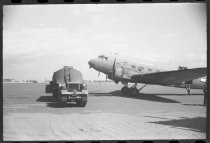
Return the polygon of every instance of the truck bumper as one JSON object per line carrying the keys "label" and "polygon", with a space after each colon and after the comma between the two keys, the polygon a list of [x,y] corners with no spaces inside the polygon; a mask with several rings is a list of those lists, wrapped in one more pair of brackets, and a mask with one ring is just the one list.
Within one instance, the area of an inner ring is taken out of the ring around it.
{"label": "truck bumper", "polygon": [[86,95],[89,93],[87,92],[69,92],[66,90],[61,90],[61,95],[63,96],[67,96],[67,99],[70,100],[78,100],[82,98],[82,96]]}

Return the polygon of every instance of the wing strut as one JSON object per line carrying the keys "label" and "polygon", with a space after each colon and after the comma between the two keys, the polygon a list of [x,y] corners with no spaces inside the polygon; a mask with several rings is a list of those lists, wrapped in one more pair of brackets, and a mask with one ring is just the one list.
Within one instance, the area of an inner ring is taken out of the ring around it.
{"label": "wing strut", "polygon": [[137,90],[139,91],[143,89],[143,88],[147,86],[147,84],[146,84],[139,89]]}

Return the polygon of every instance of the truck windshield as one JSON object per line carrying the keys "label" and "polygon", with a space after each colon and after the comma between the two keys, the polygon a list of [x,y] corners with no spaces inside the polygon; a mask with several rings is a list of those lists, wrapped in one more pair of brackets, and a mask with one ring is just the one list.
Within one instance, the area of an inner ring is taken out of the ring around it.
{"label": "truck windshield", "polygon": [[76,90],[76,91],[80,90],[80,84],[69,84],[68,88],[69,86],[68,90],[70,91],[72,91]]}
{"label": "truck windshield", "polygon": [[75,84],[72,83],[68,85],[68,91],[72,91],[77,90],[75,91],[80,91],[84,88],[82,84],[77,84],[73,83]]}

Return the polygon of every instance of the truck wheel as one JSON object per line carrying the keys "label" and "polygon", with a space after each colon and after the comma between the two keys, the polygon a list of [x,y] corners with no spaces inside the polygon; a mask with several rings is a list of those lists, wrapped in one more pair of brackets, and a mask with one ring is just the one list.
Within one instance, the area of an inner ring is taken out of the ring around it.
{"label": "truck wheel", "polygon": [[80,101],[77,102],[77,104],[81,107],[85,107],[87,103],[87,95],[83,96],[82,96]]}
{"label": "truck wheel", "polygon": [[53,92],[53,99],[54,101],[58,101],[58,99],[57,94]]}
{"label": "truck wheel", "polygon": [[68,103],[67,102],[67,98],[68,97],[59,95],[59,103],[64,104]]}
{"label": "truck wheel", "polygon": [[60,92],[60,90],[57,94],[57,98],[59,103],[63,104],[67,103],[67,96],[62,96]]}
{"label": "truck wheel", "polygon": [[51,86],[52,85],[46,85],[45,89],[45,93],[52,93]]}

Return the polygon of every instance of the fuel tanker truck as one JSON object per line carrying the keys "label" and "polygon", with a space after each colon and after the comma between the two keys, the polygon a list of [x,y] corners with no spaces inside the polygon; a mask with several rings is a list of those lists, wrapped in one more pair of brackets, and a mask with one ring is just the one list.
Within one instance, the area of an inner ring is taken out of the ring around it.
{"label": "fuel tanker truck", "polygon": [[54,73],[52,79],[52,80],[49,85],[46,85],[45,92],[48,93],[52,93],[54,98],[58,103],[65,104],[73,101],[76,102],[77,105],[81,107],[85,107],[87,102],[87,96],[88,94],[87,87],[83,80],[83,77],[80,71],[77,70],[70,66],[64,66],[63,68],[55,72]]}

